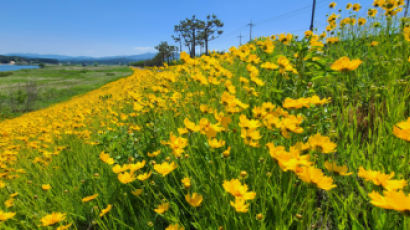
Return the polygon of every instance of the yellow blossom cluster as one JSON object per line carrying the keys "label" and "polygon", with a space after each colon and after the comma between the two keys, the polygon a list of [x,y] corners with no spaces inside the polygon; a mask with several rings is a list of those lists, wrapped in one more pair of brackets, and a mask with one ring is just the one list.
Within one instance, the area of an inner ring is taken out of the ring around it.
{"label": "yellow blossom cluster", "polygon": [[376,7],[378,7],[384,10],[386,16],[394,16],[396,15],[403,10],[403,6],[405,5],[405,1],[403,0],[374,0],[373,2],[373,6]]}
{"label": "yellow blossom cluster", "polygon": [[393,134],[397,137],[399,138],[407,141],[410,142],[410,117],[407,117],[409,118],[405,121],[400,122],[396,124],[393,128]]}
{"label": "yellow blossom cluster", "polygon": [[330,102],[330,98],[328,98],[320,99],[318,96],[314,95],[315,96],[304,98],[300,98],[296,99],[286,98],[283,103],[283,108],[289,109],[293,108],[294,109],[298,109],[303,107],[308,108],[310,108],[312,104],[313,105],[322,105]]}

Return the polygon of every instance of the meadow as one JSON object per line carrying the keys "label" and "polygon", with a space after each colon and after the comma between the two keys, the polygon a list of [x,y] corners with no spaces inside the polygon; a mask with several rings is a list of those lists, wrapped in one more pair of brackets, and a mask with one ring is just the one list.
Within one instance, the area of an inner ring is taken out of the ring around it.
{"label": "meadow", "polygon": [[26,112],[48,107],[53,104],[67,100],[76,95],[83,94],[89,91],[100,87],[107,83],[129,75],[133,72],[128,67],[114,66],[47,66],[42,69],[29,69],[17,71],[4,72],[0,72],[0,120],[15,117]]}
{"label": "meadow", "polygon": [[[304,37],[284,34],[261,37],[239,47],[233,47],[227,52],[192,58],[184,52],[180,56],[184,64],[134,70],[131,75],[64,102],[0,123],[0,199],[3,203],[0,212],[1,229],[8,229],[220,229],[410,229],[410,191],[408,179],[410,175],[410,21],[396,16],[403,7],[403,1],[376,1],[374,9],[361,9],[360,4],[347,5],[342,13],[336,11],[327,18],[327,32],[306,31]],[[356,11],[369,11],[366,18],[356,17]]]}

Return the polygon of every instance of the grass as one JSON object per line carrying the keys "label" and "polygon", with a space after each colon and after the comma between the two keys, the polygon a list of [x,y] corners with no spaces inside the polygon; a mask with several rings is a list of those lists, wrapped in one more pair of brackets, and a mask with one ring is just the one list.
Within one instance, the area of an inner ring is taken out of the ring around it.
{"label": "grass", "polygon": [[[263,37],[223,54],[214,54],[193,59],[181,53],[182,65],[149,69],[135,69],[132,76],[115,81],[71,100],[0,123],[1,177],[0,201],[4,202],[0,213],[2,229],[50,229],[68,227],[75,229],[178,229],[176,225],[191,229],[410,229],[410,166],[409,130],[410,100],[409,32],[397,18],[380,18],[377,27],[369,16],[364,26],[348,25],[334,29],[340,40],[334,44],[327,43],[325,38],[307,36],[298,40],[279,37]],[[351,64],[345,57],[361,60]],[[95,199],[83,201],[96,193]],[[54,220],[46,220],[54,212]],[[189,199],[195,193],[199,199]]]}
{"label": "grass", "polygon": [[131,71],[128,67],[114,66],[83,67],[79,66],[47,66],[46,68],[40,69],[29,69],[10,72],[7,75],[0,77],[0,120],[2,119],[15,117],[29,111],[36,110],[47,107],[53,104],[67,100],[74,96],[79,95],[100,87],[105,84],[123,77],[130,75]]}

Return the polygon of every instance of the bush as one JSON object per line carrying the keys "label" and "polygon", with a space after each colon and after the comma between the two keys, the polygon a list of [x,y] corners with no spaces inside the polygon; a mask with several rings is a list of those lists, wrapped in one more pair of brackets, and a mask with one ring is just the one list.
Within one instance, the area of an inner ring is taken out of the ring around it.
{"label": "bush", "polygon": [[9,72],[0,72],[0,77],[7,77],[13,75],[13,72],[7,71]]}

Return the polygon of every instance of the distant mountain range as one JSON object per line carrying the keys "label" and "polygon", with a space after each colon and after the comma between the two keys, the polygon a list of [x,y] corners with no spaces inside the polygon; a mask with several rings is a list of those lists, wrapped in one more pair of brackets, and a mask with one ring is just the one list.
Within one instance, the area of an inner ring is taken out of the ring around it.
{"label": "distant mountain range", "polygon": [[22,53],[9,53],[3,55],[10,56],[26,58],[35,59],[48,59],[57,60],[58,62],[80,64],[78,63],[87,64],[97,63],[104,64],[127,64],[133,62],[151,59],[157,54],[153,53],[146,53],[137,55],[123,56],[115,56],[99,57],[77,56],[69,56],[49,54],[44,54]]}

